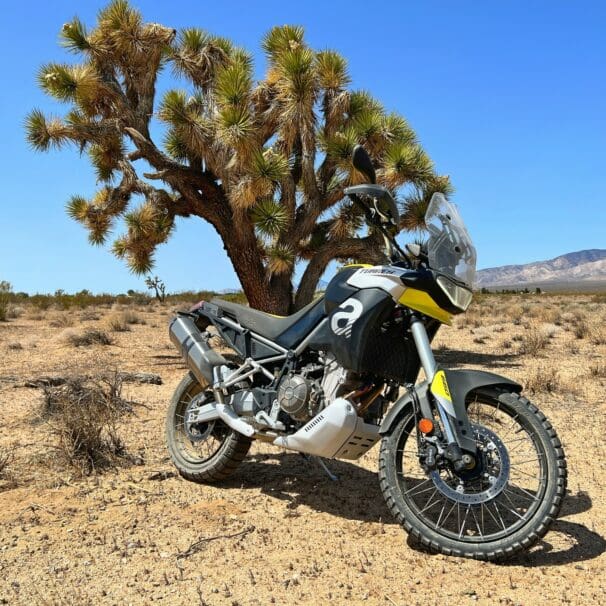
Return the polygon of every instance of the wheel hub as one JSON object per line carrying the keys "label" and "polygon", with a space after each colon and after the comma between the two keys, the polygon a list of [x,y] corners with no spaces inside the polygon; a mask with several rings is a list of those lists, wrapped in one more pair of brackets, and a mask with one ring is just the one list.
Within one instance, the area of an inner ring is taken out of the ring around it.
{"label": "wheel hub", "polygon": [[473,423],[472,428],[477,444],[477,455],[474,466],[470,469],[453,475],[447,479],[441,476],[439,471],[434,471],[429,475],[437,489],[448,498],[459,503],[467,505],[474,505],[490,501],[497,497],[505,487],[509,478],[510,465],[509,456],[503,443],[496,434],[487,428]]}
{"label": "wheel hub", "polygon": [[201,442],[209,438],[214,428],[215,423],[214,421],[199,423],[191,423],[188,421],[191,411],[200,407],[203,403],[205,398],[198,397],[193,399],[188,405],[185,411],[183,424],[185,432],[188,438],[192,443],[197,442]]}

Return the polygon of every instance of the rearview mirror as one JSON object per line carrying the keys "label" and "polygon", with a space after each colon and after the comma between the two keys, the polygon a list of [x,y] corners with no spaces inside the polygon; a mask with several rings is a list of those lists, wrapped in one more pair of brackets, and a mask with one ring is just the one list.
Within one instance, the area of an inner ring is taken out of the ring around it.
{"label": "rearview mirror", "polygon": [[376,184],[376,174],[370,157],[364,148],[360,145],[356,145],[353,150],[352,157],[352,162],[355,168],[369,179],[369,183]]}

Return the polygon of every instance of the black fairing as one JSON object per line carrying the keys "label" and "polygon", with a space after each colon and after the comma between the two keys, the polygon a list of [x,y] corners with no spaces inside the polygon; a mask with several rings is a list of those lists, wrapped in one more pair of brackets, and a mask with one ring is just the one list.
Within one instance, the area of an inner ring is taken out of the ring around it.
{"label": "black fairing", "polygon": [[360,266],[352,266],[346,267],[337,273],[330,281],[325,292],[325,301],[324,306],[326,314],[330,313],[342,303],[361,289],[347,284],[347,280],[357,271],[360,269]]}
{"label": "black fairing", "polygon": [[[341,307],[333,306],[326,323],[310,343],[310,348],[332,352],[343,367],[359,373],[367,373],[405,383],[414,383],[418,375],[420,364],[416,349],[407,329],[406,320],[394,314],[396,307],[391,295],[379,289],[363,289],[353,293],[351,297],[344,298]],[[360,302],[362,306],[361,314],[353,323],[349,336],[334,333],[333,321],[336,313],[353,311],[353,306],[345,301],[352,298]],[[427,328],[430,338],[434,336],[440,323],[430,322]]]}

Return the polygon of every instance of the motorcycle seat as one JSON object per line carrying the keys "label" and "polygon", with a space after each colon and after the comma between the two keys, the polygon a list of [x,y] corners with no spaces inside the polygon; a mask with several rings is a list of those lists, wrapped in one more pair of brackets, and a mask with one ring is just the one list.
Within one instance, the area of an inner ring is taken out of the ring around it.
{"label": "motorcycle seat", "polygon": [[293,348],[314,328],[324,315],[324,297],[319,297],[294,314],[284,317],[266,313],[243,305],[218,299],[212,299],[211,304],[216,305],[224,313],[235,320],[244,327],[255,333],[275,342],[288,349]]}

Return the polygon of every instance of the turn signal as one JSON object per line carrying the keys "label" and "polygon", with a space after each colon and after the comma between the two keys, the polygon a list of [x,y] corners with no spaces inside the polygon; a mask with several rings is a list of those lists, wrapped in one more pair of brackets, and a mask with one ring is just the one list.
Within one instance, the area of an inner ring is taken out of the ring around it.
{"label": "turn signal", "polygon": [[432,432],[434,428],[434,426],[433,421],[427,418],[423,418],[419,421],[418,426],[419,430],[424,434],[428,434]]}

